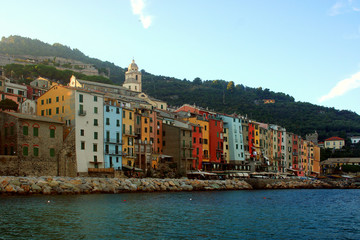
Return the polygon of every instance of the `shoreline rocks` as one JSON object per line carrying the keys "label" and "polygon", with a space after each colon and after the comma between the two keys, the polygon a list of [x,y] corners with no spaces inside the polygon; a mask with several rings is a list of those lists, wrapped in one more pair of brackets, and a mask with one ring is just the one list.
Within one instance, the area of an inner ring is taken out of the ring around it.
{"label": "shoreline rocks", "polygon": [[179,179],[169,179],[147,178],[140,179],[136,178],[102,178],[80,177],[73,178],[67,177],[54,177],[50,176],[36,177],[26,177],[0,176],[0,194],[22,195],[37,194],[51,194],[55,195],[64,194],[81,194],[108,193],[143,192],[192,191],[210,191],[233,190],[279,189],[332,188],[360,188],[352,181],[339,180],[335,181],[313,180],[273,179],[249,179],[215,180]]}

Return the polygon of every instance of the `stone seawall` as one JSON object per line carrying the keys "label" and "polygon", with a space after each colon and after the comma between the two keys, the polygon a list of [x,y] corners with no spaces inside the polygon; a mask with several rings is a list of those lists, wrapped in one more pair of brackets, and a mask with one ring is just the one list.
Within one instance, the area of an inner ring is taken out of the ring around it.
{"label": "stone seawall", "polygon": [[344,181],[330,181],[308,180],[287,180],[265,179],[251,179],[241,180],[237,179],[231,180],[201,180],[179,179],[162,179],[146,178],[142,179],[132,178],[85,178],[79,177],[75,178],[65,177],[22,177],[4,176],[0,178],[0,194],[80,194],[103,193],[141,192],[151,192],[182,191],[200,191],[223,190],[241,190],[264,189],[281,189],[304,188],[360,188],[354,182]]}

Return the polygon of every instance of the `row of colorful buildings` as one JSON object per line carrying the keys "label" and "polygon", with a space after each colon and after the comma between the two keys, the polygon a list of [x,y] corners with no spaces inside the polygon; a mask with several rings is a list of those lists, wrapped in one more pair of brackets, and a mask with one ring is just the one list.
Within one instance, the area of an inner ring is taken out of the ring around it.
{"label": "row of colorful buildings", "polygon": [[[320,148],[314,141],[306,140],[280,126],[258,122],[236,114],[229,115],[186,104],[178,108],[169,108],[166,102],[152,98],[142,92],[141,73],[134,61],[128,67],[123,86],[105,84],[80,80],[72,77],[67,87],[41,78],[34,81],[22,92],[9,92],[6,88],[9,79],[2,79],[2,93],[3,99],[16,94],[21,113],[1,113],[0,149],[2,157],[9,155],[17,156],[18,166],[17,172],[21,175],[32,174],[46,174],[49,167],[34,172],[26,167],[41,162],[45,163],[50,158],[57,175],[88,175],[105,174],[138,169],[144,171],[155,170],[165,165],[175,170],[180,175],[184,175],[190,171],[202,169],[223,174],[241,172],[254,172],[304,176],[313,176],[320,173]],[[11,160],[5,158],[10,172],[12,166]],[[40,135],[37,129],[48,129]],[[10,135],[9,126],[13,126],[13,134]]]}

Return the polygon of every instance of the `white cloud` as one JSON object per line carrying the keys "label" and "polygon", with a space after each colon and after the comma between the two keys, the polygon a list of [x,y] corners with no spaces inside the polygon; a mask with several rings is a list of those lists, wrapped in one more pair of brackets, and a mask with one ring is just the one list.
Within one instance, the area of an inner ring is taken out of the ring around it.
{"label": "white cloud", "polygon": [[341,10],[344,6],[345,5],[341,2],[336,2],[331,8],[329,11],[329,15],[331,16],[335,16],[340,14],[342,13]]}
{"label": "white cloud", "polygon": [[144,10],[146,3],[145,5],[145,0],[130,0],[133,13],[133,14],[138,15],[143,26],[146,29],[150,27],[152,23],[152,17],[144,14]]}
{"label": "white cloud", "polygon": [[347,0],[349,1],[342,0],[338,0],[329,10],[327,15],[334,16],[348,12],[355,11],[355,12],[359,12],[360,10],[359,6],[354,6],[360,4],[354,0]]}
{"label": "white cloud", "polygon": [[354,74],[349,78],[342,80],[336,84],[336,86],[330,90],[330,92],[326,95],[322,96],[319,100],[319,102],[323,102],[330,99],[340,96],[341,96],[348,92],[352,90],[360,87],[360,72],[358,72]]}

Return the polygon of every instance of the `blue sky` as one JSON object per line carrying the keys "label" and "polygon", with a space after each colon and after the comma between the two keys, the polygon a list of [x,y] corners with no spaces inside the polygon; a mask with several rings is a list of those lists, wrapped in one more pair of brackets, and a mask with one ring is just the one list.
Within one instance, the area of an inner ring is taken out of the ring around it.
{"label": "blue sky", "polygon": [[126,68],[133,58],[139,67],[151,73],[191,80],[198,77],[204,80],[212,80],[221,79],[250,87],[261,87],[291,95],[298,101],[311,103],[343,110],[349,110],[360,113],[360,0],[246,0],[229,0],[225,1],[215,0],[109,0],[105,1],[87,0],[65,0],[59,1],[37,0],[1,0],[0,36],[18,35],[37,39],[52,44],[57,42],[80,50],[89,56],[112,62]]}

